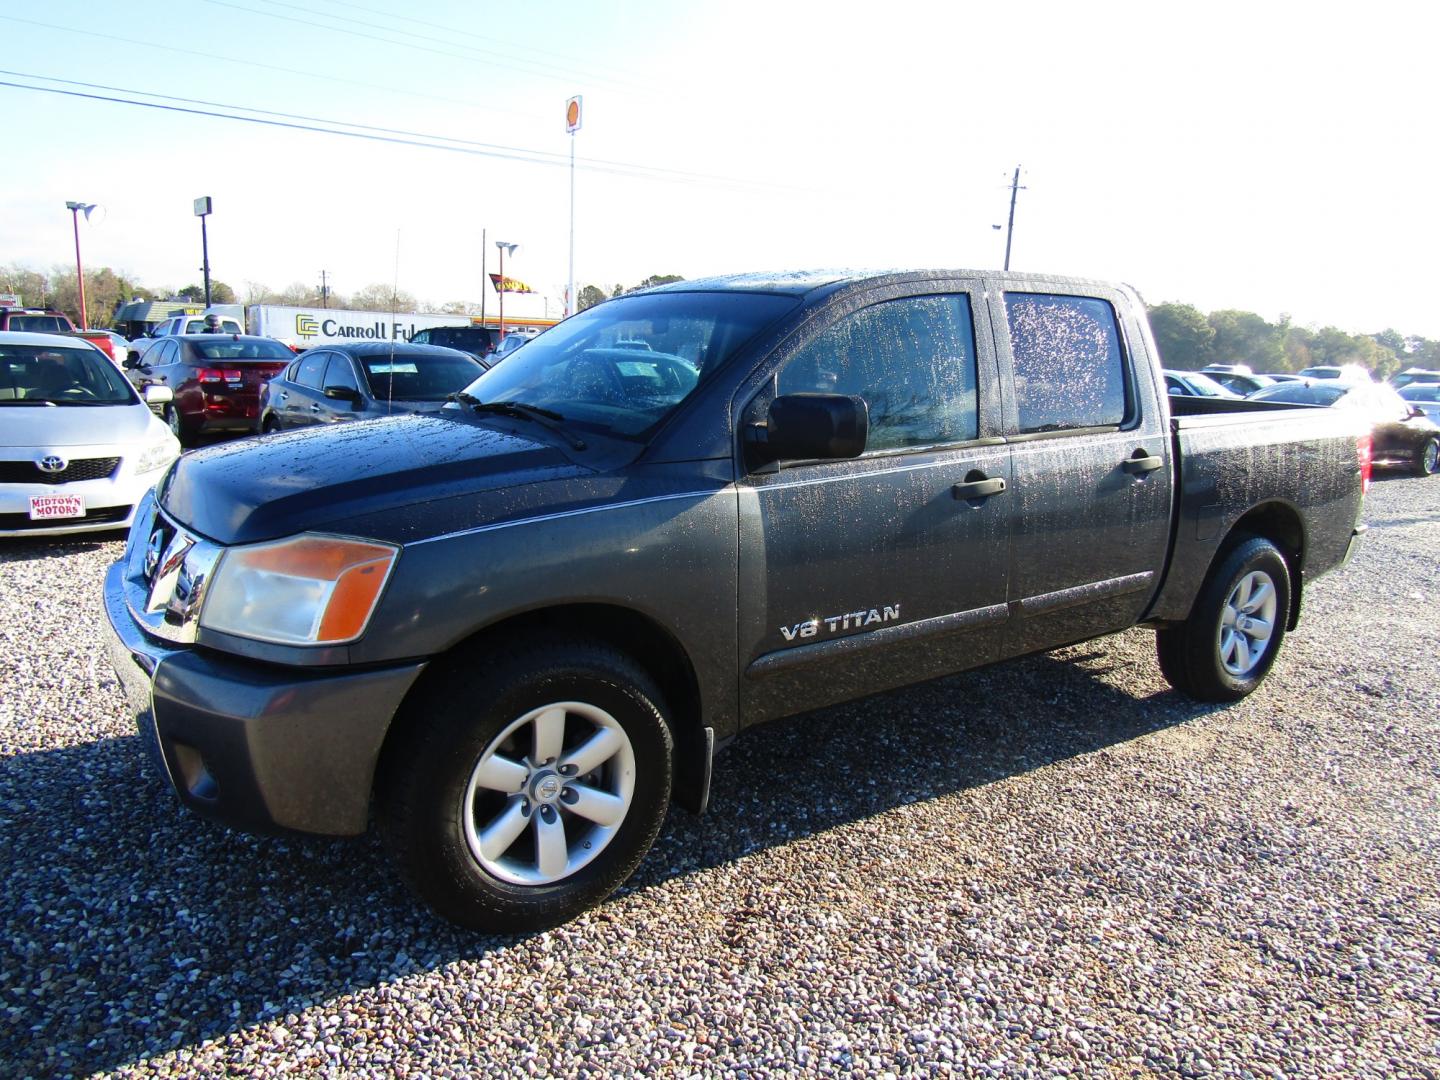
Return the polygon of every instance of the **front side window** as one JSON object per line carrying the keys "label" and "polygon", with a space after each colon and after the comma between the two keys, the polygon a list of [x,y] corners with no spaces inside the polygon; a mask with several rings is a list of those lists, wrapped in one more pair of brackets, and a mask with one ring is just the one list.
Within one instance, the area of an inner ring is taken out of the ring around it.
{"label": "front side window", "polygon": [[868,451],[949,444],[978,437],[978,404],[976,352],[969,298],[963,294],[906,298],[877,304],[852,313],[821,333],[789,359],[777,377],[778,394],[817,392],[856,395],[866,400],[869,410]]}
{"label": "front side window", "polygon": [[301,360],[295,381],[301,385],[320,390],[323,376],[327,362],[332,354],[327,352],[309,352]]}
{"label": "front side window", "polygon": [[1085,297],[1026,293],[1005,293],[1006,308],[1010,329],[1019,432],[1026,433],[1123,425],[1128,415],[1126,379],[1118,326],[1112,305],[1103,300]]}
{"label": "front side window", "polygon": [[359,390],[349,358],[343,355],[335,354],[330,360],[326,368],[322,383],[325,388],[334,387],[341,387],[357,391]]}

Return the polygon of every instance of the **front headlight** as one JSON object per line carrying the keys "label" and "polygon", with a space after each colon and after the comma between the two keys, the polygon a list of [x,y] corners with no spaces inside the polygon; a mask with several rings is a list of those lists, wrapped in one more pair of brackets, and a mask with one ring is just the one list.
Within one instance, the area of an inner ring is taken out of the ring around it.
{"label": "front headlight", "polygon": [[137,459],[136,470],[137,474],[144,474],[164,467],[180,455],[181,449],[177,440],[167,432],[166,437],[144,449]]}
{"label": "front headlight", "polygon": [[393,545],[309,534],[291,539],[225,550],[214,572],[200,618],[201,627],[267,642],[299,645],[344,644],[362,636],[400,550]]}

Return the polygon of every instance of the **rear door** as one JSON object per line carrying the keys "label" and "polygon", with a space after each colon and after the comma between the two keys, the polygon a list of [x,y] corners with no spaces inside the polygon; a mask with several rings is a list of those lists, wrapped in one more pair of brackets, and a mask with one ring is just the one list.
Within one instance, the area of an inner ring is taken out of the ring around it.
{"label": "rear door", "polygon": [[1027,279],[1022,288],[1004,286],[991,292],[1000,364],[1006,376],[1005,426],[1013,456],[1015,516],[1011,538],[1010,616],[1005,652],[1013,656],[1076,641],[1134,625],[1157,587],[1168,548],[1172,488],[1168,423],[1159,403],[1162,395],[1130,295],[1100,288],[1077,293],[1075,286]]}
{"label": "rear door", "polygon": [[360,388],[351,358],[341,353],[331,353],[321,380],[321,393],[318,403],[317,422],[330,424],[354,420],[363,414],[355,401],[326,397],[323,390],[333,387],[347,389],[359,394]]}
{"label": "rear door", "polygon": [[285,427],[290,428],[309,426],[319,423],[324,401],[322,387],[325,371],[331,357],[337,354],[321,349],[311,349],[303,355],[297,368],[295,380],[287,389],[286,398],[281,413]]}
{"label": "rear door", "polygon": [[861,395],[870,409],[868,448],[859,459],[788,463],[740,477],[740,703],[746,723],[854,697],[987,662],[998,655],[1003,635],[1011,496],[969,497],[957,485],[987,481],[997,488],[1009,484],[1008,449],[1001,438],[995,355],[983,294],[972,280],[902,284],[839,303],[778,354],[740,416],[744,425],[762,420],[775,394],[821,392]]}

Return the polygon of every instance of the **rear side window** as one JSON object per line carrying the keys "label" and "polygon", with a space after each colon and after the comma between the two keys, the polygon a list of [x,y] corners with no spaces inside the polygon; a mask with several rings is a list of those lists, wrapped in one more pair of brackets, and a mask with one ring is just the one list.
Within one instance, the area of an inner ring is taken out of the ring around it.
{"label": "rear side window", "polygon": [[878,304],[857,311],[830,327],[792,356],[778,375],[778,394],[817,392],[858,395],[866,400],[869,410],[868,451],[938,445],[974,439],[978,436],[977,363],[969,299],[963,295],[912,297]]}
{"label": "rear side window", "polygon": [[1127,385],[1116,313],[1108,302],[1094,298],[1028,293],[1005,293],[1010,332],[1020,433],[1123,425],[1129,414]]}

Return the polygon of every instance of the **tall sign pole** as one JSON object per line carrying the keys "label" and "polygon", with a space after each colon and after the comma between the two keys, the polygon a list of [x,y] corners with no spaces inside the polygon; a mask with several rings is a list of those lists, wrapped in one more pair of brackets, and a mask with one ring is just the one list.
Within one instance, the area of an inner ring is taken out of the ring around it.
{"label": "tall sign pole", "polygon": [[211,197],[205,196],[194,200],[194,214],[201,218],[202,230],[202,270],[204,278],[204,293],[206,309],[211,306],[211,293],[210,270],[208,259],[208,239],[206,227],[206,218],[213,210]]}
{"label": "tall sign pole", "polygon": [[485,320],[487,287],[490,283],[487,274],[487,230],[482,228],[482,278],[481,301],[481,326],[485,326]]}
{"label": "tall sign pole", "polygon": [[499,275],[500,279],[497,289],[499,296],[499,326],[498,341],[503,342],[505,335],[504,304],[504,295],[508,284],[504,274],[504,259],[507,252],[512,255],[518,244],[501,241],[497,241],[497,247],[500,253],[499,262]]}
{"label": "tall sign pole", "polygon": [[96,208],[96,204],[87,204],[77,201],[67,201],[66,206],[72,213],[72,220],[74,227],[74,233],[77,269],[77,283],[81,325],[81,329],[88,329],[88,316],[86,308],[86,298],[81,257],[81,250],[78,232],[78,221],[79,213],[83,211],[88,220],[91,214]]}
{"label": "tall sign pole", "polygon": [[566,113],[566,129],[571,138],[570,171],[570,225],[569,248],[569,271],[564,316],[568,317],[575,312],[577,305],[575,290],[574,257],[575,193],[575,136],[582,124],[582,97],[578,95],[567,100]]}

